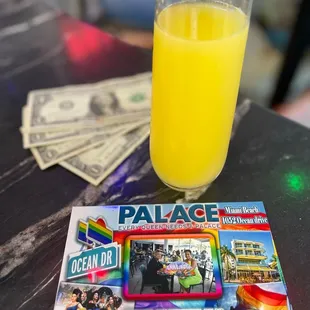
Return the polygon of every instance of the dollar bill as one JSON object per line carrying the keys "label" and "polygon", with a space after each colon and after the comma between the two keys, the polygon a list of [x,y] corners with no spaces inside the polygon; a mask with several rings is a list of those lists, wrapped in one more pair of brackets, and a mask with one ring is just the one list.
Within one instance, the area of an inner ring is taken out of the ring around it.
{"label": "dollar bill", "polygon": [[48,132],[39,132],[29,133],[23,128],[20,129],[22,133],[23,137],[23,145],[24,149],[53,144],[65,142],[70,140],[70,141],[96,135],[105,134],[111,134],[116,133],[120,130],[124,128],[128,128],[128,125],[136,125],[138,126],[147,123],[150,121],[149,117],[141,120],[128,120],[121,123],[117,123],[113,125],[108,125],[103,127],[87,128],[60,131]]}
{"label": "dollar bill", "polygon": [[23,114],[23,126],[25,130],[29,132],[58,131],[67,129],[93,127],[100,127],[124,121],[148,117],[150,113],[151,91],[151,73],[144,73],[138,75],[105,81],[91,85],[79,86],[81,85],[58,88],[33,91],[29,93],[27,101],[27,108]]}
{"label": "dollar bill", "polygon": [[137,124],[133,125],[129,125],[121,129],[117,132],[112,134],[106,133],[100,135],[96,135],[82,140],[79,139],[62,143],[53,144],[45,146],[42,146],[31,148],[31,151],[37,162],[40,168],[43,170],[56,164],[61,161],[88,150],[106,142],[108,143],[109,139],[115,139],[120,136],[130,131],[138,126]]}
{"label": "dollar bill", "polygon": [[63,167],[79,176],[94,185],[97,186],[123,162],[149,135],[149,125],[143,125],[143,126],[113,140],[113,143],[108,143],[99,145],[93,149],[75,156],[58,163]]}

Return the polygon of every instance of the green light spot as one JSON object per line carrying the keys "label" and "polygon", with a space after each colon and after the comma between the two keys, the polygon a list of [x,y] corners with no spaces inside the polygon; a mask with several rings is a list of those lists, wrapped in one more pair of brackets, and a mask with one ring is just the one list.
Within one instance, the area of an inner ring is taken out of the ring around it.
{"label": "green light spot", "polygon": [[136,93],[138,94],[133,94],[135,95],[131,96],[130,101],[131,101],[135,103],[137,103],[145,100],[146,97],[145,94],[141,93]]}
{"label": "green light spot", "polygon": [[286,176],[286,181],[288,186],[292,191],[296,192],[300,192],[304,190],[305,186],[304,181],[304,177],[301,175],[293,173],[288,173]]}

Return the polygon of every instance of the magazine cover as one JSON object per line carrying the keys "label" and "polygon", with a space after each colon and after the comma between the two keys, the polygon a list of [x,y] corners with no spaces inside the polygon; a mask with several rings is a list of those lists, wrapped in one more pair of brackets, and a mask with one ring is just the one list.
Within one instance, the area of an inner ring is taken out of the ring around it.
{"label": "magazine cover", "polygon": [[74,207],[72,212],[54,310],[94,309],[99,310],[172,309],[277,310],[292,309],[288,300],[286,287],[264,206],[262,202],[242,202],[238,203],[204,203],[182,204],[106,206],[94,207]]}

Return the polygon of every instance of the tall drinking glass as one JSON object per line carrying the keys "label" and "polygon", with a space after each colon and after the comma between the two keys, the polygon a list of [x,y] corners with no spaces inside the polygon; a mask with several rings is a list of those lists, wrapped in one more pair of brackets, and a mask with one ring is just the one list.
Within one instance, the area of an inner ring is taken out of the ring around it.
{"label": "tall drinking glass", "polygon": [[216,179],[224,166],[227,155],[239,86],[248,32],[252,4],[252,0],[223,0],[219,1],[205,0],[188,1],[182,0],[157,0],[154,34],[153,67],[153,86],[151,120],[150,154],[154,169],[162,181],[174,189],[183,191],[194,190],[207,185]]}

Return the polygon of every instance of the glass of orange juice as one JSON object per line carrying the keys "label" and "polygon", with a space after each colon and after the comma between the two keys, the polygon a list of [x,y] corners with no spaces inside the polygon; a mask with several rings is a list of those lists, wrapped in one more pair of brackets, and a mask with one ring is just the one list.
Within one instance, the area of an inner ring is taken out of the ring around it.
{"label": "glass of orange juice", "polygon": [[189,0],[157,0],[154,34],[152,98],[150,152],[153,166],[157,174],[164,183],[176,190],[185,191],[196,190],[209,184],[217,178],[223,168],[226,160],[231,133],[241,74],[251,14],[252,0]]}

